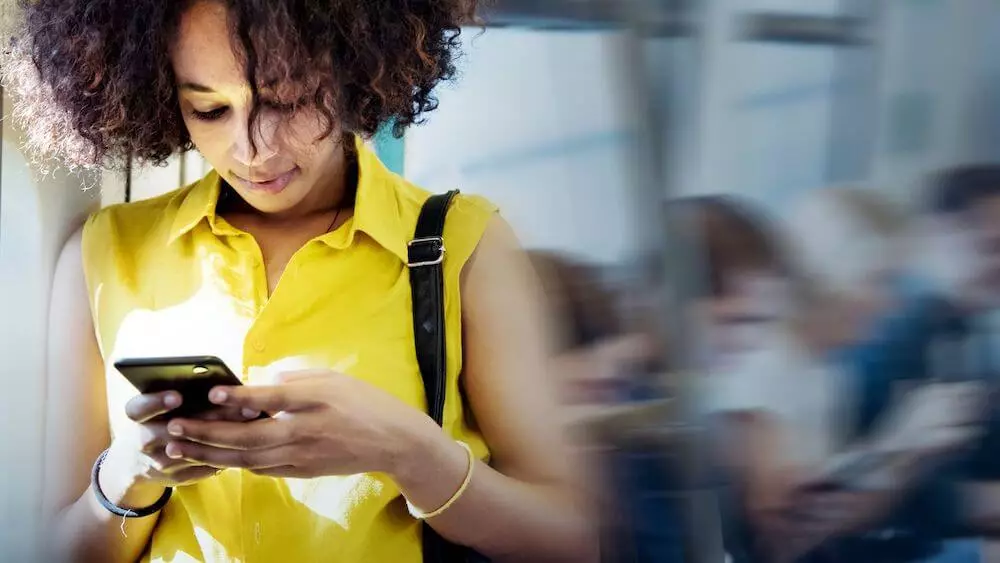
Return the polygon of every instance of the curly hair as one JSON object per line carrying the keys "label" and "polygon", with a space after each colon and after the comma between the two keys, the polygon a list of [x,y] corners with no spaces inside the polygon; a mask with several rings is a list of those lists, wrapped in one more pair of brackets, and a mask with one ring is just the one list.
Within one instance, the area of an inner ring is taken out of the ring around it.
{"label": "curly hair", "polygon": [[[27,133],[27,148],[39,154],[55,156],[70,166],[120,168],[130,162],[161,164],[177,152],[194,148],[181,116],[169,51],[183,13],[196,0],[20,0],[21,17],[0,70],[4,84],[15,97],[14,117]],[[389,122],[396,136],[438,105],[433,92],[438,83],[455,77],[461,26],[475,19],[476,0],[214,0],[225,4],[230,14],[230,33],[234,51],[242,61],[255,103],[261,89],[276,91],[283,102],[299,107],[315,107],[324,122],[327,137],[337,128],[369,137]],[[252,105],[250,127],[255,123],[258,103]]]}

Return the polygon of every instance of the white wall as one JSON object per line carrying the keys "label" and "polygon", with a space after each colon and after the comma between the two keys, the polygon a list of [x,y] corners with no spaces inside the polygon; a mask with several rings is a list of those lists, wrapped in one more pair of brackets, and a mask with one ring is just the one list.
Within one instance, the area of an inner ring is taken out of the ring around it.
{"label": "white wall", "polygon": [[625,196],[626,182],[630,180],[627,124],[619,86],[611,82],[612,65],[620,63],[614,34],[597,32],[544,32],[508,29],[492,29],[466,43],[467,54],[458,83],[439,88],[440,108],[429,115],[429,122],[406,132],[406,177],[430,190],[441,191],[454,188],[487,196],[499,206],[526,246],[555,248],[581,254],[600,261],[616,261],[628,251],[631,243]]}
{"label": "white wall", "polygon": [[[44,178],[31,171],[19,149],[20,142],[8,119],[3,119],[2,167],[0,174],[0,353],[0,385],[4,391],[0,395],[0,464],[0,541],[4,561],[34,561],[34,539],[39,531],[39,520],[44,413],[46,336],[51,280],[57,256],[73,228],[81,223],[87,211],[98,204],[98,189],[84,194],[81,178],[59,173]],[[96,186],[97,178],[87,178],[86,183]]]}
{"label": "white wall", "polygon": [[[439,89],[441,107],[429,116],[429,123],[409,130],[406,141],[406,173],[411,180],[438,191],[455,187],[484,194],[498,203],[527,246],[551,247],[580,254],[602,262],[616,262],[633,250],[631,223],[638,215],[629,208],[632,185],[628,96],[620,67],[626,64],[618,37],[612,33],[531,31],[492,29],[466,44],[467,55],[458,84]],[[699,35],[688,40],[649,42],[646,53],[670,70],[648,67],[656,85],[671,93],[673,105],[667,108],[667,131],[671,152],[667,172],[685,194],[737,192],[777,207],[793,193],[826,184],[837,163],[830,162],[831,108],[838,91],[860,88],[856,76],[836,74],[835,48],[747,43],[733,41],[738,16],[747,12],[774,11],[827,15],[839,13],[839,0],[743,0],[707,3]]]}
{"label": "white wall", "polygon": [[[919,191],[930,172],[964,162],[1000,159],[1000,4],[993,0],[885,0],[883,25],[870,48],[844,48],[754,44],[733,41],[737,16],[750,10],[829,15],[840,13],[840,0],[741,0],[707,2],[700,38],[699,88],[688,90],[699,118],[684,134],[696,147],[682,146],[685,160],[698,162],[680,180],[686,193],[737,192],[760,200],[777,209],[795,193],[828,183],[834,174],[837,181],[856,179],[900,202],[913,205],[923,196]],[[839,117],[861,132],[872,132],[873,148],[855,134],[844,163],[851,166],[857,158],[872,157],[872,169],[864,175],[836,168],[840,163],[831,161],[831,105],[845,91],[856,103],[873,105]],[[838,53],[855,61],[857,74],[836,66]],[[877,82],[866,85],[867,64],[876,64]]]}
{"label": "white wall", "polygon": [[[823,16],[844,15],[842,0],[741,0],[706,2],[701,30],[700,89],[696,92],[698,113],[697,129],[689,137],[697,140],[695,173],[684,177],[682,184],[683,193],[737,193],[757,200],[779,211],[794,194],[833,182],[865,179],[863,163],[869,151],[862,139],[868,129],[875,98],[869,94],[876,84],[867,73],[878,56],[878,46],[854,48],[786,43],[745,42],[737,40],[741,15],[764,12]],[[845,99],[857,104],[857,112],[844,116],[834,113],[836,104]],[[834,151],[834,141],[848,144]]]}
{"label": "white wall", "polygon": [[997,160],[1000,156],[1000,46],[1000,4],[992,0],[929,0],[915,1],[897,0],[889,4],[885,34],[885,54],[876,167],[874,182],[892,192],[901,200],[916,200],[926,174],[941,167],[977,160]]}

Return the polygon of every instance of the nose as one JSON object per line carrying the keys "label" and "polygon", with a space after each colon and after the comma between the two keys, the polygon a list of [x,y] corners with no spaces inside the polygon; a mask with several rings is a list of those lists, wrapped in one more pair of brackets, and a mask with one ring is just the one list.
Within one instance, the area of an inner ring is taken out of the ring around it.
{"label": "nose", "polygon": [[233,143],[231,149],[231,154],[236,163],[248,169],[261,167],[277,154],[276,147],[277,143],[276,134],[278,123],[262,113],[252,125],[248,120],[240,122],[236,119],[232,135]]}

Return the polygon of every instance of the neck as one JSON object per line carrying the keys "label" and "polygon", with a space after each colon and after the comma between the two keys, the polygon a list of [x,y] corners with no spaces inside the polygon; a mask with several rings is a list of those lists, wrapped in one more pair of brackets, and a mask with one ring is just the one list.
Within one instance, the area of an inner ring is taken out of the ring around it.
{"label": "neck", "polygon": [[343,208],[352,204],[357,185],[358,174],[357,169],[357,157],[354,150],[353,139],[349,140],[345,137],[343,141],[339,144],[324,167],[324,171],[320,176],[317,183],[305,198],[294,208],[289,210],[289,214],[294,214],[300,217],[324,213]]}

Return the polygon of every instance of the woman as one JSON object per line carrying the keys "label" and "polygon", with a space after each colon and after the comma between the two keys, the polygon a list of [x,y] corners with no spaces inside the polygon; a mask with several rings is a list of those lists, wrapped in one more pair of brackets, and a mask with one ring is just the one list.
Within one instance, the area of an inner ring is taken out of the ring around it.
{"label": "woman", "polygon": [[[32,147],[56,150],[72,164],[93,166],[162,161],[179,150],[198,149],[215,170],[194,185],[155,199],[107,208],[93,215],[60,257],[54,290],[45,500],[53,528],[52,543],[66,559],[100,561],[420,561],[422,517],[440,535],[495,560],[586,560],[594,552],[555,415],[536,283],[511,231],[485,199],[459,196],[446,219],[444,272],[448,363],[444,432],[425,414],[424,391],[414,349],[406,248],[427,193],[387,171],[361,141],[390,120],[400,130],[434,107],[433,87],[453,74],[460,25],[474,14],[469,2],[144,0],[43,0],[25,4],[25,25],[4,70]],[[111,365],[119,358],[211,354],[221,357],[249,385],[213,389],[214,412],[198,418],[169,418],[182,400],[177,392],[137,395]],[[101,503],[145,513],[172,489],[168,503],[147,517],[122,520]]]}

